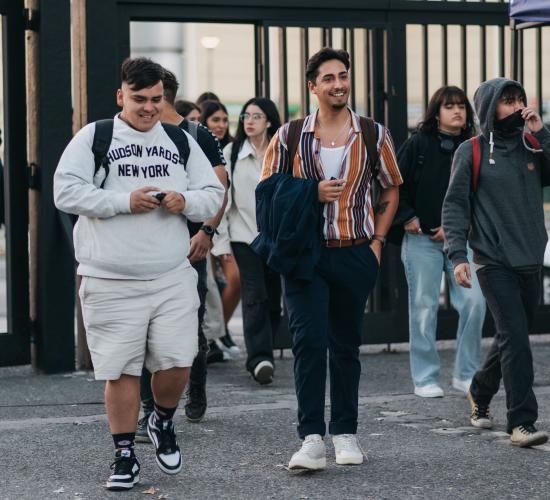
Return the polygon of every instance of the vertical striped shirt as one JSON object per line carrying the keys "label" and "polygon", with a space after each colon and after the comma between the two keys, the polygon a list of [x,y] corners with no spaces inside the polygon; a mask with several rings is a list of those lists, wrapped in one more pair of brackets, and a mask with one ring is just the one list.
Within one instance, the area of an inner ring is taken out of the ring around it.
{"label": "vertical striped shirt", "polygon": [[[346,181],[343,193],[337,201],[324,203],[324,225],[323,234],[325,239],[349,239],[370,238],[374,233],[374,213],[371,194],[372,170],[369,166],[369,159],[360,126],[359,116],[350,109],[351,125],[337,177]],[[318,133],[317,112],[306,117],[295,157],[290,160],[287,147],[288,123],[283,125],[273,137],[265,155],[261,177],[261,181],[276,173],[292,174],[294,177],[312,179],[320,181],[325,179],[320,153],[321,141]],[[375,127],[380,166],[377,177],[382,189],[400,185],[403,181],[397,164],[393,143],[389,131],[382,125],[375,122]]]}

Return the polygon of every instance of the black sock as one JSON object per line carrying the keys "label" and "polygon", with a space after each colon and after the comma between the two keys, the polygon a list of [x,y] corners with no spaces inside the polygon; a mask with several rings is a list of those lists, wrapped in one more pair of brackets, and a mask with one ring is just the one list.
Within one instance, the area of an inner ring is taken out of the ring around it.
{"label": "black sock", "polygon": [[154,406],[155,410],[155,415],[157,423],[158,422],[168,421],[172,419],[174,415],[177,408],[177,406],[173,408],[166,408],[159,405],[155,402]]}
{"label": "black sock", "polygon": [[131,433],[112,434],[114,445],[116,450],[127,449],[133,450],[135,437],[135,432]]}

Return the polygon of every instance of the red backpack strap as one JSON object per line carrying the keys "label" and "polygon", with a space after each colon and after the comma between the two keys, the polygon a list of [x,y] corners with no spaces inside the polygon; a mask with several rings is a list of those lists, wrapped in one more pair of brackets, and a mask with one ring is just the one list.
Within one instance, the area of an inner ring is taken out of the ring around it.
{"label": "red backpack strap", "polygon": [[478,136],[473,136],[470,140],[472,147],[472,165],[471,188],[472,192],[476,194],[478,184],[480,167],[481,157],[480,145]]}
{"label": "red backpack strap", "polygon": [[538,140],[535,136],[527,132],[524,132],[524,136],[527,141],[533,149],[541,150],[542,148],[539,141]]}

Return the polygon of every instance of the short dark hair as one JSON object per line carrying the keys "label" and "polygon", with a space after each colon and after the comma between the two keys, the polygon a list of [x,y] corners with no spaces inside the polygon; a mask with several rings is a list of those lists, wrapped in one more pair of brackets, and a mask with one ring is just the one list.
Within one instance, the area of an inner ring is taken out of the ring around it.
{"label": "short dark hair", "polygon": [[179,87],[179,83],[174,73],[166,69],[165,68],[163,78],[164,96],[165,100],[170,104],[174,105],[176,95]]}
{"label": "short dark hair", "polygon": [[220,100],[218,96],[212,92],[208,91],[207,91],[205,92],[204,92],[200,95],[199,96],[196,101],[196,104],[200,106],[203,102],[208,101],[216,101],[220,102]]}
{"label": "short dark hair", "polygon": [[347,51],[339,49],[334,49],[330,47],[325,47],[309,58],[306,67],[306,80],[314,83],[319,73],[319,67],[325,62],[336,59],[342,62],[348,71],[350,67],[350,59],[349,54]]}
{"label": "short dark hair", "polygon": [[125,59],[121,67],[121,81],[129,85],[132,90],[141,90],[145,88],[149,88],[157,84],[158,82],[163,80],[165,70],[158,64],[147,58],[142,57],[134,59],[130,58]]}
{"label": "short dark hair", "polygon": [[190,101],[180,99],[180,100],[175,101],[175,108],[178,113],[184,117],[186,117],[191,111],[195,110],[199,112],[200,114],[201,110],[199,106],[198,106],[194,103]]}
{"label": "short dark hair", "polygon": [[514,100],[518,99],[522,100],[525,106],[527,105],[527,99],[525,90],[521,87],[516,84],[512,83],[505,86],[502,91],[498,99],[509,100]]}

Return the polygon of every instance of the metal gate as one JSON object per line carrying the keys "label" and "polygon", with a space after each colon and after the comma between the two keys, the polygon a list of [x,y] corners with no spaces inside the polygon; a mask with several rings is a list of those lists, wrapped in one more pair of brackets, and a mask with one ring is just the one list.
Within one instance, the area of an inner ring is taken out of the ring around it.
{"label": "metal gate", "polygon": [[6,321],[0,333],[0,366],[30,363],[30,357],[28,242],[28,222],[26,148],[25,52],[25,26],[23,12],[23,1],[15,0],[0,0],[0,15],[2,26],[2,52],[4,124],[3,134],[4,156],[4,188],[1,198],[4,204],[6,245],[5,244],[6,274]]}

